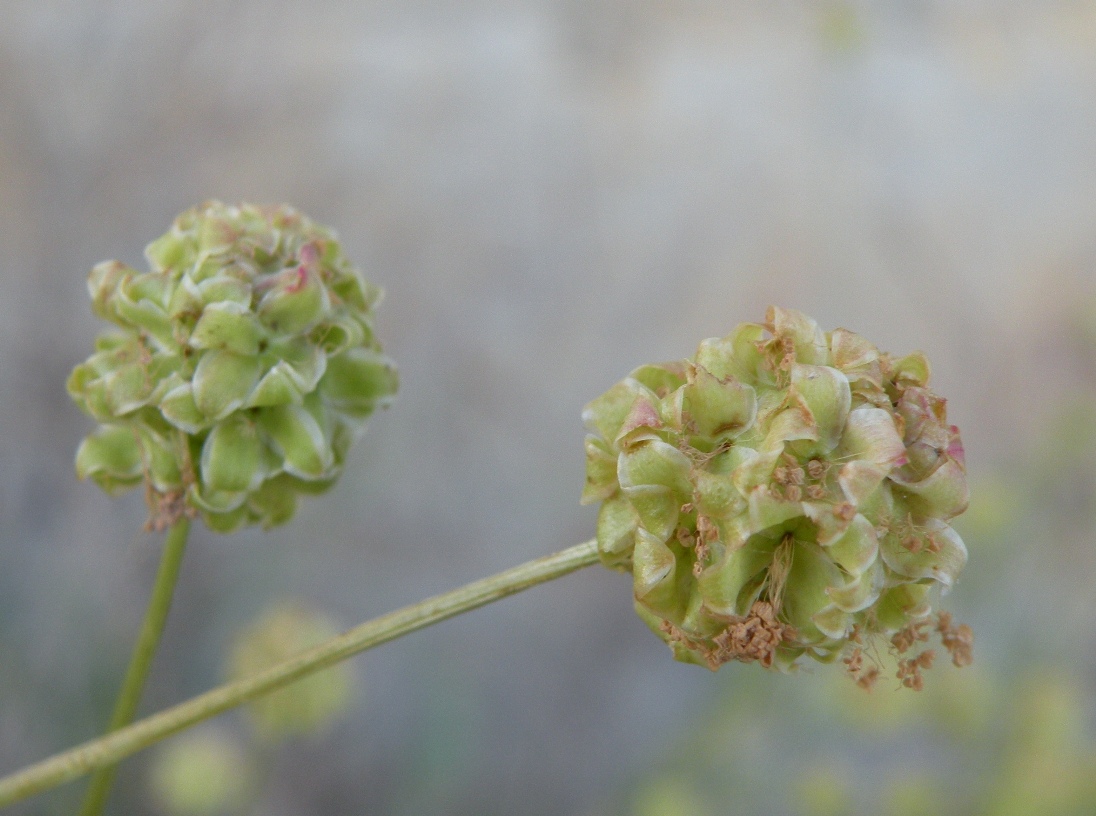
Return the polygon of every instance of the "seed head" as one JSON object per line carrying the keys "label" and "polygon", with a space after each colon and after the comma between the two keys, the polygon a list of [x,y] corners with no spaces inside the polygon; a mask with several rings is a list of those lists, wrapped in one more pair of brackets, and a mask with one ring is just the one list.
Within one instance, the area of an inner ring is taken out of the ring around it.
{"label": "seed head", "polygon": [[142,273],[114,260],[96,265],[87,282],[94,312],[118,328],[98,338],[94,355],[74,369],[67,384],[71,397],[101,425],[81,443],[76,462],[78,476],[92,478],[110,493],[144,483],[150,506],[150,527],[166,527],[182,514],[201,515],[211,528],[225,532],[252,522],[274,527],[293,516],[298,493],[321,493],[335,481],[351,443],[372,411],[389,403],[397,387],[396,369],[374,337],[372,311],[382,294],[349,264],[333,234],[289,207],[232,206],[209,201],[178,216],[170,231],[145,248],[150,270]]}
{"label": "seed head", "polygon": [[[633,574],[636,611],[669,645],[678,659],[715,668],[732,659],[788,668],[807,657],[827,662],[841,656],[862,686],[870,687],[879,674],[858,644],[878,640],[904,651],[920,640],[933,600],[932,591],[950,589],[967,559],[966,546],[946,522],[966,508],[968,498],[963,450],[957,429],[946,422],[945,401],[928,389],[929,367],[921,353],[895,358],[843,328],[826,333],[805,314],[773,307],[762,324],[742,324],[725,338],[702,341],[693,359],[641,367],[586,407],[586,502],[602,501],[596,537],[604,564]],[[940,635],[955,663],[968,662],[968,630],[949,626]],[[907,659],[902,680],[917,688],[931,652]]]}

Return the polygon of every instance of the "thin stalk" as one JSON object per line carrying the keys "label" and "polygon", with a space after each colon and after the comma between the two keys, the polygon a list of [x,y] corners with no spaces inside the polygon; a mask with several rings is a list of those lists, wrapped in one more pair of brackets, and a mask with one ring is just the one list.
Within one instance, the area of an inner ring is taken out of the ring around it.
{"label": "thin stalk", "polygon": [[100,738],[61,753],[0,779],[0,808],[73,780],[95,769],[110,766],[164,738],[362,652],[425,627],[598,562],[597,541],[589,541],[370,620],[322,644],[254,676],[219,687]]}
{"label": "thin stalk", "polygon": [[[134,719],[149,672],[166,622],[186,545],[190,522],[183,516],[170,527],[166,536],[160,563],[142,628],[132,654],[107,730],[108,734],[130,724]],[[100,765],[92,777],[80,812],[82,816],[99,816],[105,806],[116,770],[114,765]]]}

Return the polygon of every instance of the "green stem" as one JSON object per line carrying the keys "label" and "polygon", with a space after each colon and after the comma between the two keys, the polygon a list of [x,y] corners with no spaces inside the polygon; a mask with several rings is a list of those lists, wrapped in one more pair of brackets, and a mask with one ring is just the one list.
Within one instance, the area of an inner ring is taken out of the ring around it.
{"label": "green stem", "polygon": [[[106,733],[114,732],[133,721],[164,627],[171,604],[189,532],[189,520],[183,516],[170,528],[166,536],[160,563],[143,625],[134,648]],[[99,816],[104,808],[116,770],[114,764],[100,765],[92,777],[80,812],[82,816]]]}
{"label": "green stem", "polygon": [[598,562],[597,541],[589,541],[557,553],[519,566],[366,622],[322,644],[250,678],[226,684],[98,739],[61,753],[0,779],[0,808],[33,795],[73,780],[94,769],[106,767],[171,735],[361,652],[464,612],[471,610]]}

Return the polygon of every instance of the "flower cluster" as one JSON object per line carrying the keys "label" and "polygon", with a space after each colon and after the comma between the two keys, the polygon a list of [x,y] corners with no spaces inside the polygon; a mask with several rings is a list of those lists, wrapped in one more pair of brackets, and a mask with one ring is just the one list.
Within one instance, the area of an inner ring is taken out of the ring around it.
{"label": "flower cluster", "polygon": [[178,216],[170,231],[145,248],[150,270],[142,273],[114,260],[94,267],[87,282],[95,313],[121,329],[98,337],[95,353],[72,372],[67,387],[74,401],[102,425],[82,442],[76,457],[77,472],[112,492],[145,483],[153,527],[165,527],[183,514],[200,514],[213,530],[228,531],[250,523],[274,526],[293,516],[298,493],[319,493],[335,482],[348,448],[367,416],[390,400],[398,386],[395,367],[374,337],[371,313],[381,294],[349,264],[333,234],[289,207],[231,206],[211,201]]}
{"label": "flower cluster", "polygon": [[[919,352],[895,359],[854,333],[841,328],[825,334],[812,319],[795,311],[771,308],[764,324],[742,324],[725,338],[705,340],[692,360],[640,367],[585,408],[587,477],[583,502],[602,501],[596,533],[603,563],[633,573],[637,613],[670,645],[676,658],[714,668],[732,659],[787,669],[805,656],[828,662],[843,654],[855,677],[862,671],[859,644],[866,635],[890,637],[929,618],[933,588],[950,589],[967,559],[966,546],[946,521],[965,510],[968,499],[963,450],[957,429],[946,422],[945,400],[928,389],[929,365]],[[954,630],[948,622],[942,631],[957,664],[970,661],[970,629]],[[904,677],[918,678],[932,658],[918,656],[903,665]]]}

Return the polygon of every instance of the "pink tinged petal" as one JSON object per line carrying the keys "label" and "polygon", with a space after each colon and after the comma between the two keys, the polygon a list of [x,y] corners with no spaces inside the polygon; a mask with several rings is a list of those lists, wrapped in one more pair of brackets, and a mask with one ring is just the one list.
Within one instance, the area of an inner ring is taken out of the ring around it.
{"label": "pink tinged petal", "polygon": [[877,601],[884,587],[885,581],[885,571],[880,562],[875,562],[871,568],[856,576],[851,576],[846,584],[828,587],[827,593],[835,606],[847,613],[856,613],[869,607]]}
{"label": "pink tinged petal", "polygon": [[260,369],[260,362],[252,357],[242,356],[226,351],[210,351],[204,353],[195,370],[192,380],[193,394],[196,406],[208,418],[216,422],[241,407],[258,381]]}
{"label": "pink tinged petal", "polygon": [[770,306],[766,315],[766,324],[776,338],[790,337],[794,341],[796,362],[812,365],[826,365],[829,350],[825,335],[813,319],[799,311]]}
{"label": "pink tinged petal", "polygon": [[831,364],[845,373],[850,380],[866,379],[878,386],[881,384],[880,352],[874,345],[860,335],[842,328],[839,328],[830,333]]}
{"label": "pink tinged petal", "polygon": [[220,213],[209,212],[200,222],[197,238],[199,252],[211,254],[224,252],[232,247],[244,234],[239,225],[239,210],[234,207]]}
{"label": "pink tinged petal", "polygon": [[867,461],[886,468],[897,467],[904,463],[906,455],[905,447],[890,413],[883,409],[865,406],[850,411],[841,442],[836,452],[837,458],[848,457]]}
{"label": "pink tinged petal", "polygon": [[[892,571],[902,576],[916,580],[930,578],[941,584],[945,589],[950,588],[967,561],[967,550],[960,536],[946,524],[935,519],[928,519],[923,526],[924,540],[916,553],[905,547],[899,534],[891,534],[884,538],[880,551],[882,559]],[[927,543],[929,535],[935,544],[931,549]]]}
{"label": "pink tinged petal", "polygon": [[608,441],[616,440],[622,427],[631,410],[633,404],[641,394],[651,392],[633,381],[625,380],[618,383],[585,406],[582,413],[583,422],[587,429]]}
{"label": "pink tinged petal", "polygon": [[617,496],[607,499],[600,508],[597,521],[596,535],[600,557],[604,565],[617,569],[629,569],[632,561],[632,555],[639,523],[639,517],[630,503],[625,498]]}
{"label": "pink tinged petal", "polygon": [[662,427],[662,421],[660,417],[656,400],[652,399],[646,394],[641,393],[635,399],[617,435],[612,441],[617,445],[622,445],[642,439],[650,437],[650,431],[656,430]]}
{"label": "pink tinged petal", "polygon": [[740,595],[744,587],[772,563],[774,549],[779,540],[756,537],[746,542],[744,546],[735,550],[726,549],[720,558],[702,572],[698,580],[699,591],[706,608],[715,615],[740,615],[748,612],[749,604],[740,602]]}
{"label": "pink tinged petal", "polygon": [[754,389],[733,379],[721,380],[702,367],[697,366],[690,381],[683,389],[684,411],[699,435],[715,439],[734,439],[753,424],[757,414],[757,404]]}
{"label": "pink tinged petal", "polygon": [[822,451],[827,453],[833,450],[840,440],[848,419],[851,407],[851,393],[848,380],[843,373],[832,367],[820,365],[804,365],[796,363],[791,368],[791,398],[796,401],[811,415]]}
{"label": "pink tinged petal", "polygon": [[316,271],[303,264],[297,268],[287,269],[274,276],[271,287],[262,297],[256,309],[259,318],[266,327],[279,334],[294,334],[305,332],[317,324],[330,311],[331,305],[327,290]]}
{"label": "pink tinged petal", "polygon": [[949,427],[949,441],[946,450],[946,455],[957,462],[965,468],[965,452],[964,447],[959,435],[959,429],[953,425]]}
{"label": "pink tinged petal", "polygon": [[946,400],[926,389],[918,387],[911,387],[904,391],[895,409],[905,422],[904,441],[908,444],[920,440],[941,449],[947,446],[948,429],[944,424],[946,417]]}

